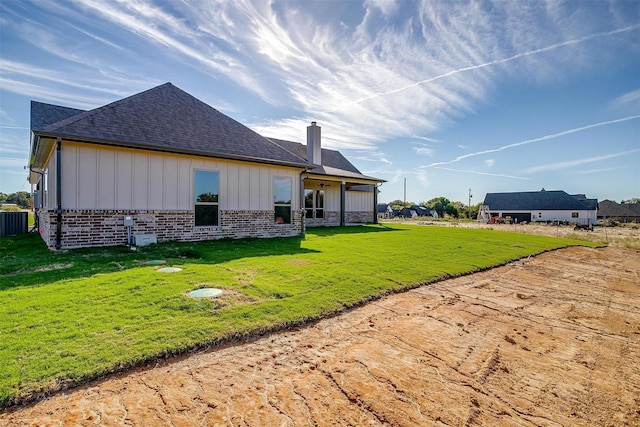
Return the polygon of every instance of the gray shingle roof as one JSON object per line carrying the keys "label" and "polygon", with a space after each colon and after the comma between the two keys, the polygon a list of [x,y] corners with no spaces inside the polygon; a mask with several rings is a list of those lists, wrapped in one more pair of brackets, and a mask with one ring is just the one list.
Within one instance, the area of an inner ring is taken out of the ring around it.
{"label": "gray shingle roof", "polygon": [[32,117],[32,130],[39,136],[59,136],[69,139],[139,148],[226,158],[241,159],[270,163],[300,166],[309,166],[305,160],[264,137],[169,83],[165,84],[92,110],[65,117],[53,123],[47,123],[56,115],[63,116],[72,111],[56,106],[38,114],[35,121]]}
{"label": "gray shingle roof", "polygon": [[640,212],[634,212],[635,208],[640,205],[636,204],[620,204],[614,201],[604,200],[598,204],[598,217],[633,217],[640,216]]}
{"label": "gray shingle roof", "polygon": [[59,106],[35,101],[31,101],[31,109],[30,113],[31,117],[31,122],[30,126],[32,131],[40,131],[50,125],[68,118],[85,112],[85,110],[76,109],[72,108]]}
{"label": "gray shingle roof", "polygon": [[[315,167],[308,172],[320,175],[330,175],[348,178],[355,178],[371,180],[383,182],[383,180],[364,175],[338,151],[322,148],[321,151],[321,165]],[[269,139],[291,152],[304,159],[307,157],[307,147],[305,144],[272,138]]]}
{"label": "gray shingle roof", "polygon": [[377,213],[383,213],[388,212],[388,210],[389,204],[377,204]]}
{"label": "gray shingle roof", "polygon": [[570,195],[563,191],[537,191],[535,192],[487,193],[484,200],[483,204],[489,207],[490,210],[500,210],[502,211],[511,210],[593,210],[597,205],[597,199],[583,199]]}

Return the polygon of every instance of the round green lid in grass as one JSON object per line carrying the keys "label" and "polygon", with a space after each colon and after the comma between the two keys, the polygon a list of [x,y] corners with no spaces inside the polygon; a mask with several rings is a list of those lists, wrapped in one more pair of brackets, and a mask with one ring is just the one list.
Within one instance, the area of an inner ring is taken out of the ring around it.
{"label": "round green lid in grass", "polygon": [[182,271],[182,268],[176,267],[165,267],[161,268],[156,270],[156,271],[164,273],[172,273]]}
{"label": "round green lid in grass", "polygon": [[217,297],[223,293],[223,289],[213,288],[201,288],[192,291],[188,293],[188,296],[194,298],[213,298]]}

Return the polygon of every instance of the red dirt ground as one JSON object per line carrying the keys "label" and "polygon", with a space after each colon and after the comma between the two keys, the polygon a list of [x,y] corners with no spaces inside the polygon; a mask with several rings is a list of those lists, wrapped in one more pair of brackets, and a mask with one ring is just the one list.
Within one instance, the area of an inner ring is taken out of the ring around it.
{"label": "red dirt ground", "polygon": [[270,335],[252,342],[216,349],[118,375],[58,395],[26,407],[11,408],[0,414],[1,425],[59,425],[214,426],[218,425],[273,426],[383,425],[416,426],[488,425],[495,426],[603,426],[640,425],[640,252],[612,247],[597,249],[575,247],[540,255],[485,272],[446,281],[391,296],[330,319],[296,330]]}

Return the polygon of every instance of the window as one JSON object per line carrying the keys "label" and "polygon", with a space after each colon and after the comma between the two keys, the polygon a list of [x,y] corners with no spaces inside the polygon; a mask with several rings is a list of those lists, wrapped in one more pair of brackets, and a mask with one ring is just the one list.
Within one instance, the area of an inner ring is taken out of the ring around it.
{"label": "window", "polygon": [[49,208],[48,201],[48,193],[49,189],[48,176],[48,169],[46,169],[44,173],[44,182],[42,190],[42,195],[43,193],[42,200],[42,205],[41,207],[45,208]]}
{"label": "window", "polygon": [[305,189],[304,193],[306,217],[311,219],[316,218],[324,218],[324,190],[319,190]]}
{"label": "window", "polygon": [[291,224],[291,202],[292,186],[290,178],[285,178],[275,177],[273,183],[274,204],[275,222],[277,224]]}
{"label": "window", "polygon": [[219,198],[219,176],[218,172],[194,170],[194,193],[195,215],[195,226],[218,226],[219,208],[218,204]]}
{"label": "window", "polygon": [[578,212],[572,212],[571,214],[572,218],[578,218],[579,216]]}

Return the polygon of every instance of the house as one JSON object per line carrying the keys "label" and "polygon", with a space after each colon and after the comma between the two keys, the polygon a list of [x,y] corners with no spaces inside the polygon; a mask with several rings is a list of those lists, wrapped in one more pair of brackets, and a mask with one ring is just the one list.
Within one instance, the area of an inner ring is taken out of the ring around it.
{"label": "house", "polygon": [[393,218],[394,211],[389,204],[378,204],[377,207],[377,212],[378,218],[382,219],[386,219]]}
{"label": "house", "polygon": [[415,211],[418,217],[431,216],[431,209],[427,207],[423,206],[414,205],[409,208],[414,211]]}
{"label": "house", "polygon": [[305,211],[305,223],[307,227],[322,226],[331,226],[377,222],[377,205],[378,185],[384,181],[376,178],[364,175],[354,166],[338,151],[321,148],[321,129],[315,122],[311,122],[311,126],[307,127],[307,146],[300,143],[271,138],[272,142],[308,161],[312,165],[303,174],[304,187],[303,192],[303,207]]}
{"label": "house", "polygon": [[570,195],[563,191],[543,191],[527,192],[493,193],[487,193],[478,215],[478,221],[489,222],[491,217],[499,217],[508,218],[519,223],[524,222],[562,222],[586,224],[592,224],[596,222],[597,206],[597,199],[589,199],[583,194]]}
{"label": "house", "polygon": [[405,218],[415,218],[427,216],[431,216],[432,214],[431,210],[425,206],[411,205],[413,206],[403,208],[397,212],[396,217]]}
{"label": "house", "polygon": [[149,236],[158,241],[191,241],[226,238],[293,236],[303,234],[308,224],[336,225],[376,221],[377,188],[384,180],[363,175],[338,152],[321,148],[320,127],[314,122],[307,130],[307,146],[293,142],[272,140],[262,136],[171,84],[167,83],[90,111],[85,111],[32,101],[31,116],[30,182],[35,186],[34,196],[38,230],[48,246],[58,248],[119,245],[130,243],[131,237]]}
{"label": "house", "polygon": [[626,203],[621,204],[614,201],[604,200],[598,204],[598,209],[597,218],[604,220],[613,220],[624,223],[629,223],[633,222],[637,223],[640,222],[640,203],[634,203],[630,204]]}

